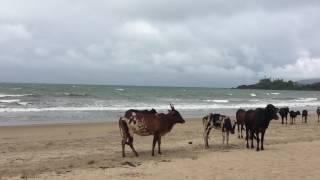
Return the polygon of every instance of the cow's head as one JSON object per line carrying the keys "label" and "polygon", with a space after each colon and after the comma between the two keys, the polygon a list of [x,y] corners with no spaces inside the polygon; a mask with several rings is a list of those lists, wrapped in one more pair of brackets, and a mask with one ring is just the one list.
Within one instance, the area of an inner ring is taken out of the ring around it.
{"label": "cow's head", "polygon": [[300,111],[296,111],[296,115],[301,115]]}
{"label": "cow's head", "polygon": [[185,121],[177,110],[175,110],[174,106],[171,104],[170,103],[171,110],[169,110],[169,114],[171,115],[173,120],[174,120],[175,123],[181,123],[181,124],[185,123]]}
{"label": "cow's head", "polygon": [[265,109],[266,109],[267,116],[271,118],[272,119],[278,120],[279,118],[277,114],[279,110],[279,109],[274,106],[275,105],[270,104],[269,103]]}

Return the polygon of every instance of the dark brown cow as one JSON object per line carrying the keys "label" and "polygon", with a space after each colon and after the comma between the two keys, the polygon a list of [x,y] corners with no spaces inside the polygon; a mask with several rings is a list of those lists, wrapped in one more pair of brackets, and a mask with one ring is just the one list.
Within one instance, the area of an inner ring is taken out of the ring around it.
{"label": "dark brown cow", "polygon": [[160,143],[161,145],[161,137],[171,131],[173,127],[176,123],[185,123],[185,121],[177,110],[175,110],[174,106],[170,104],[171,108],[167,114],[161,113],[150,113],[150,111],[146,112],[140,111],[132,111],[130,116],[130,112],[125,112],[126,116],[119,119],[119,123],[120,131],[122,138],[122,156],[125,157],[125,144],[129,145],[137,157],[139,155],[135,150],[133,144],[133,134],[137,134],[141,136],[147,136],[152,135],[154,136],[153,140],[152,149],[152,156],[154,156],[154,149],[157,142],[158,144],[158,153],[161,154]]}
{"label": "dark brown cow", "polygon": [[289,112],[289,107],[282,107],[284,108],[280,108],[279,113],[281,117],[281,121],[282,119],[281,123],[284,124],[284,118],[286,121],[286,125],[287,123],[287,119]]}
{"label": "dark brown cow", "polygon": [[[278,120],[278,109],[274,106],[272,104],[268,104],[265,108],[258,108],[254,110],[251,110],[247,111],[245,119],[246,131],[247,148],[249,148],[249,144],[248,142],[249,136],[251,140],[251,148],[254,148],[253,141],[253,140],[255,136],[257,142],[257,146],[256,150],[259,151],[260,149],[259,145],[260,139],[259,135],[261,132],[261,150],[264,150],[263,144],[264,142],[264,138],[265,132],[268,127],[271,120],[273,119]],[[250,132],[250,136],[249,135]]]}
{"label": "dark brown cow", "polygon": [[307,123],[308,111],[307,110],[303,110],[302,113],[302,124],[304,119],[304,123]]}
{"label": "dark brown cow", "polygon": [[295,124],[295,120],[298,115],[302,115],[300,113],[300,111],[290,111],[289,115],[290,113],[291,124]]}
{"label": "dark brown cow", "polygon": [[237,109],[236,116],[236,121],[238,132],[238,138],[243,138],[243,133],[242,133],[244,129],[245,121],[244,122],[245,118],[246,111],[243,109],[239,109],[238,111]]}
{"label": "dark brown cow", "polygon": [[318,121],[319,123],[320,119],[319,121],[320,115],[320,107],[317,108]]}

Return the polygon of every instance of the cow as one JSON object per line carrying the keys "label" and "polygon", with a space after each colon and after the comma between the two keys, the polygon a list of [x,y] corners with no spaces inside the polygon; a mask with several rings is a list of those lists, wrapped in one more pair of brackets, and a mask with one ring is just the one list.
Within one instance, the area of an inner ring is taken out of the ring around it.
{"label": "cow", "polygon": [[284,118],[286,121],[286,125],[287,123],[287,119],[289,112],[289,107],[282,107],[284,108],[280,108],[279,113],[281,117],[281,121],[282,119],[281,123],[284,124]]}
{"label": "cow", "polygon": [[[258,108],[254,110],[248,110],[246,113],[245,118],[246,134],[247,148],[249,148],[249,137],[251,140],[251,148],[254,148],[253,141],[254,137],[256,138],[257,146],[256,150],[259,151],[260,149],[259,145],[260,141],[259,133],[260,134],[261,132],[261,150],[264,150],[263,144],[264,142],[264,138],[265,132],[268,127],[271,120],[273,119],[278,120],[279,118],[277,114],[278,113],[278,109],[273,105],[272,104],[268,104],[265,108]],[[250,132],[250,137],[249,135]]]}
{"label": "cow", "polygon": [[[228,135],[230,131],[231,133],[227,124],[228,120],[226,121],[224,121],[226,118],[231,119],[224,115],[218,114],[216,114],[211,113],[203,117],[202,121],[203,121],[204,130],[203,135],[205,146],[205,148],[209,148],[208,139],[209,139],[209,135],[211,131],[212,128],[219,129],[223,127],[223,123],[225,123],[224,131],[222,128],[223,135],[223,139],[226,134],[228,139],[229,138],[227,134],[225,133],[225,134],[223,133],[229,131],[228,132]],[[234,124],[233,130],[234,131],[235,126]]]}
{"label": "cow", "polygon": [[320,107],[318,107],[316,111],[318,116],[318,124],[320,120],[319,121],[320,115]]}
{"label": "cow", "polygon": [[174,107],[172,104],[170,104],[171,110],[168,111],[168,113],[153,113],[156,111],[151,112],[149,111],[145,112],[141,111],[136,111],[126,112],[124,117],[120,117],[119,122],[120,133],[122,137],[121,143],[122,147],[122,156],[125,157],[125,144],[129,145],[136,156],[139,156],[135,149],[133,145],[133,133],[142,136],[146,136],[153,135],[152,152],[152,156],[154,156],[154,149],[156,144],[158,144],[158,154],[161,154],[161,147],[160,149],[161,141],[161,137],[170,132],[175,124],[179,123],[183,124],[185,121],[178,111]]}
{"label": "cow", "polygon": [[308,111],[307,110],[303,110],[302,113],[302,124],[304,119],[304,123],[307,123]]}
{"label": "cow", "polygon": [[300,113],[300,111],[290,111],[289,115],[290,113],[291,124],[295,124],[295,120],[298,115],[302,115]]}
{"label": "cow", "polygon": [[223,138],[222,143],[224,144],[226,138],[226,143],[228,146],[229,142],[229,135],[230,133],[233,134],[235,133],[235,129],[236,123],[234,120],[233,123],[231,121],[229,117],[225,117],[222,121],[222,136]]}
{"label": "cow", "polygon": [[243,133],[245,122],[244,124],[245,115],[246,111],[243,109],[238,109],[236,113],[236,121],[238,132],[238,138],[243,138],[243,134],[242,131]]}

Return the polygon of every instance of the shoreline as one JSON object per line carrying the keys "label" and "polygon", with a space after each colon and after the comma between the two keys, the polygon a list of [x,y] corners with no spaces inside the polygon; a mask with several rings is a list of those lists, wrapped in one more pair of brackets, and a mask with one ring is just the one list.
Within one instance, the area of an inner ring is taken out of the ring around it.
{"label": "shoreline", "polygon": [[[2,128],[3,129],[9,128],[7,129],[14,128],[33,128],[40,127],[38,128],[53,127],[58,127],[83,126],[90,126],[103,125],[107,125],[118,124],[118,121],[105,121],[103,122],[99,121],[93,122],[80,122],[62,123],[56,123],[38,124],[32,124],[14,125],[3,125],[5,126],[0,125],[0,132]],[[200,118],[185,118],[186,122],[191,121],[201,120],[202,118],[198,117]],[[229,117],[233,117],[235,116],[231,116]]]}
{"label": "shoreline", "polygon": [[[47,113],[43,112],[33,113],[0,113],[0,127],[29,126],[53,125],[58,124],[81,124],[102,123],[106,123],[117,122],[120,116],[122,116],[124,112],[118,112],[109,114],[109,112],[98,111],[97,113],[89,112],[69,112],[66,114],[62,114],[62,115],[57,112],[52,113],[52,112]],[[232,109],[207,109],[195,111],[183,110],[179,110],[179,111],[183,117],[187,117],[184,119],[197,119],[201,118],[209,113],[217,113],[226,115],[231,117],[235,117],[236,111],[240,108],[236,108]],[[290,107],[290,110],[299,110],[300,112],[304,109],[308,110],[310,115],[316,114],[316,110],[317,106],[310,105],[305,107]],[[94,118],[90,119],[91,113],[96,116],[100,118]],[[48,118],[50,114],[50,118],[56,118],[58,119],[51,120],[45,119]],[[256,109],[254,108],[242,108],[247,110],[250,109]],[[72,116],[73,113],[74,113],[78,116],[73,117]],[[84,116],[79,116],[79,113],[83,113]],[[158,112],[167,112],[162,110]],[[68,118],[72,117],[72,120]],[[33,118],[36,117],[36,119]]]}

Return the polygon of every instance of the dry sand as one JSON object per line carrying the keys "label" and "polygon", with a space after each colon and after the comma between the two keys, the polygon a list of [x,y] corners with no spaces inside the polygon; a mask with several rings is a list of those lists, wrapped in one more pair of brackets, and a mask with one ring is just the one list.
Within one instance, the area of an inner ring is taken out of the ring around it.
{"label": "dry sand", "polygon": [[279,121],[273,121],[266,133],[265,151],[246,150],[244,139],[238,139],[236,135],[231,136],[229,146],[222,145],[221,131],[213,130],[210,137],[210,149],[204,149],[202,137],[202,124],[200,119],[189,120],[183,125],[176,125],[171,132],[162,139],[162,155],[151,156],[151,148],[152,136],[146,137],[135,136],[135,146],[141,157],[134,157],[130,149],[126,147],[127,157],[121,158],[120,134],[117,123],[102,123],[82,124],[4,127],[0,127],[0,179],[72,179],[76,180],[83,179],[115,179],[119,180],[134,179],[223,179],[320,179],[320,126],[312,115],[308,124],[301,124],[301,118],[297,119],[297,125],[281,125]]}

